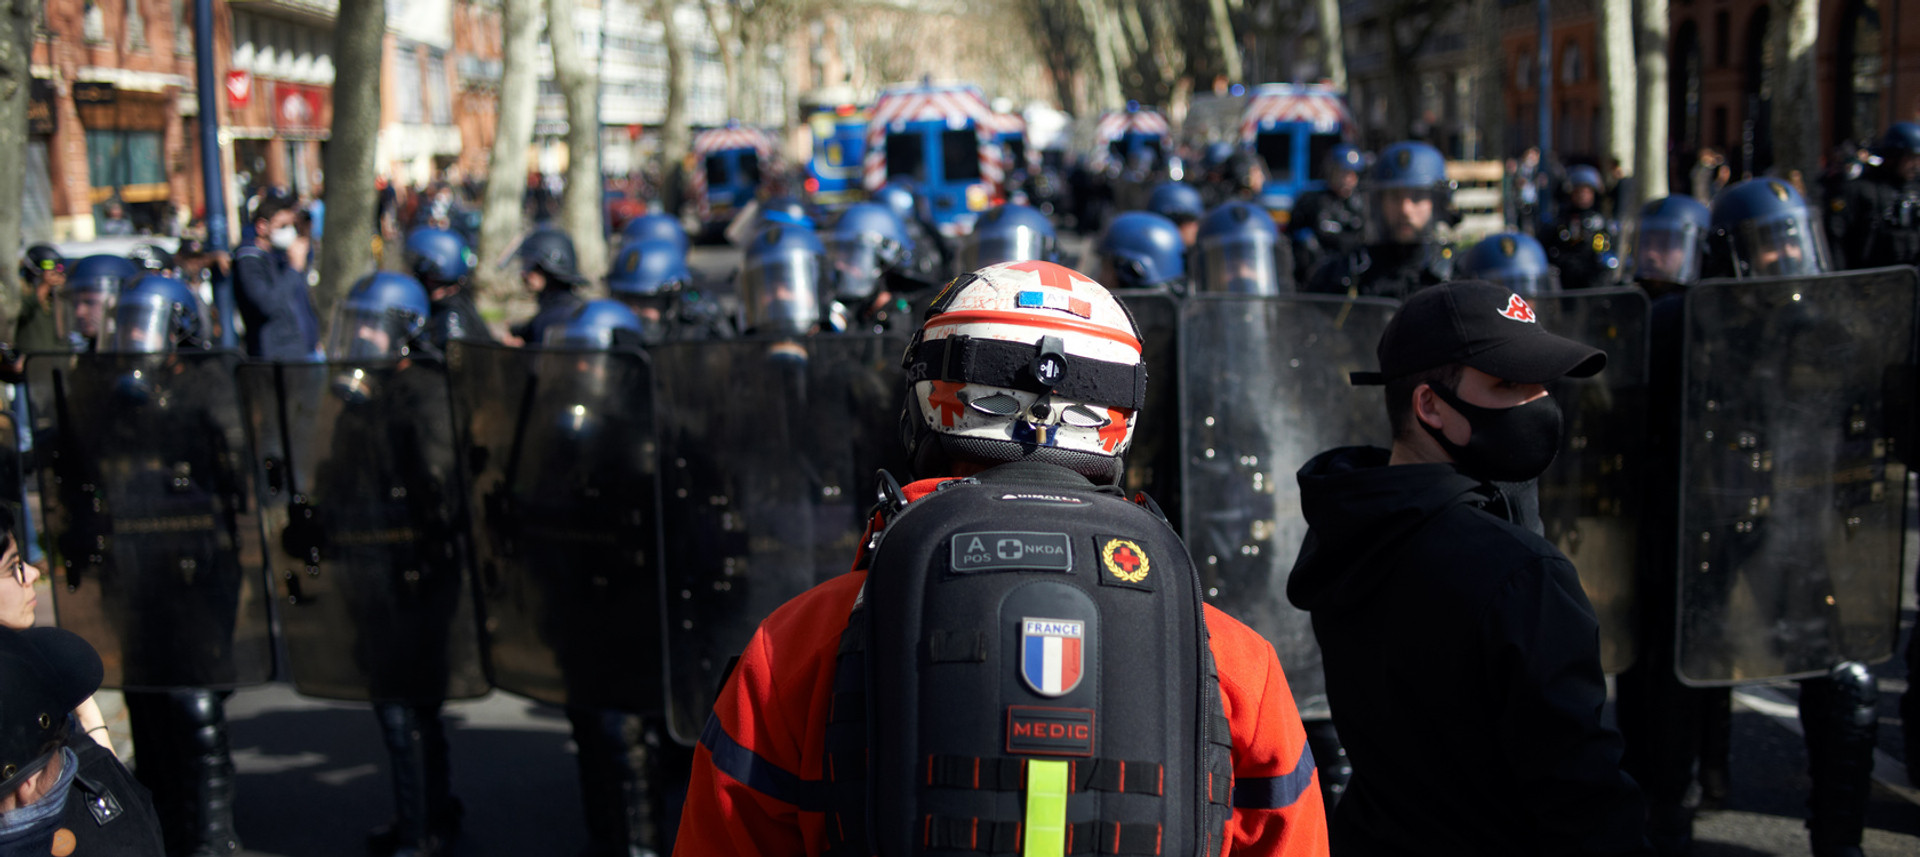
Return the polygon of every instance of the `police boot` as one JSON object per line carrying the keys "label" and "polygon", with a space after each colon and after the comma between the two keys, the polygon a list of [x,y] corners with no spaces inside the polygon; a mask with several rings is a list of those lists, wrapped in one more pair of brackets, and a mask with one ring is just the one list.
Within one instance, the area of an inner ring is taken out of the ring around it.
{"label": "police boot", "polygon": [[233,808],[235,777],[224,705],[227,694],[208,690],[173,692],[182,724],[190,730],[192,759],[189,766],[192,788],[188,795],[191,809],[193,846],[188,853],[193,857],[225,857],[239,852],[240,846],[234,827]]}
{"label": "police boot", "polygon": [[573,727],[583,808],[590,842],[581,857],[635,857],[656,854],[657,839],[644,772],[649,749],[642,739],[640,717],[611,709],[572,707],[566,710]]}
{"label": "police boot", "polygon": [[1339,739],[1331,720],[1314,719],[1302,721],[1305,727],[1308,744],[1318,770],[1326,813],[1330,815],[1345,790],[1352,775],[1352,769],[1345,750]]}
{"label": "police boot", "polygon": [[1809,771],[1812,782],[1807,825],[1814,857],[1858,857],[1870,791],[1877,722],[1877,690],[1871,672],[1862,664],[1847,661],[1832,668],[1826,678],[1802,680],[1799,706],[1809,760]]}
{"label": "police boot", "polygon": [[375,703],[375,709],[390,757],[396,809],[395,821],[371,831],[367,839],[370,853],[395,857],[427,857],[440,853],[445,843],[457,834],[462,808],[448,793],[448,773],[444,729],[437,706],[416,706],[394,703]]}
{"label": "police boot", "polygon": [[1716,811],[1724,808],[1730,784],[1730,750],[1732,726],[1731,688],[1710,688],[1700,691],[1705,702],[1702,713],[1703,727],[1701,738],[1698,776],[1699,794],[1698,808],[1702,811]]}
{"label": "police boot", "polygon": [[189,744],[180,734],[182,730],[173,700],[168,692],[129,691],[124,694],[130,734],[134,744],[134,775],[150,793],[156,817],[161,827],[167,855],[177,857],[191,852],[193,823],[184,780],[188,766],[184,748]]}

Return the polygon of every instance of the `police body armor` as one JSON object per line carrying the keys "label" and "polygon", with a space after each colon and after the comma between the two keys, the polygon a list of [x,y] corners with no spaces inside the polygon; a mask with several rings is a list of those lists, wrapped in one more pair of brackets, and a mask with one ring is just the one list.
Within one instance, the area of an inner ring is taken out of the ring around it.
{"label": "police body armor", "polygon": [[1364,235],[1367,214],[1363,195],[1357,192],[1341,200],[1325,190],[1304,195],[1294,213],[1294,248],[1296,281],[1303,284],[1309,281],[1322,264],[1349,257],[1361,249]]}
{"label": "police body armor", "polygon": [[763,619],[793,596],[846,571],[864,530],[874,472],[884,467],[904,470],[905,454],[899,441],[899,396],[905,380],[898,361],[906,341],[883,336],[851,335],[671,343],[653,349],[661,459],[662,532],[674,534],[665,543],[668,697],[668,719],[674,738],[691,745],[698,737],[724,677]]}
{"label": "police body armor", "polygon": [[1286,599],[1286,584],[1307,532],[1294,473],[1314,454],[1331,447],[1369,443],[1386,445],[1378,397],[1351,386],[1348,374],[1371,366],[1377,343],[1398,304],[1391,301],[1308,295],[1266,297],[1202,295],[1189,299],[1183,311],[1181,375],[1185,536],[1209,601],[1249,625],[1274,645],[1303,719],[1326,719],[1329,715],[1321,656],[1309,616]]}
{"label": "police body armor", "polygon": [[1900,265],[1920,264],[1920,182],[1891,182],[1884,169],[1849,182],[1830,204],[1829,229],[1835,254],[1843,266],[1856,269]]}
{"label": "police body armor", "polygon": [[1563,414],[1563,443],[1549,469],[1537,480],[1539,516],[1545,535],[1574,564],[1600,624],[1602,668],[1609,674],[1621,673],[1635,663],[1635,585],[1647,474],[1649,354],[1649,302],[1642,290],[1630,288],[1546,293],[1529,299],[1541,326],[1552,332],[1607,352],[1606,371],[1589,378],[1563,378],[1548,385]]}
{"label": "police body armor", "polygon": [[273,657],[266,597],[257,569],[261,551],[247,434],[232,374],[242,358],[231,352],[182,352],[165,354],[106,353],[32,356],[27,367],[44,507],[59,624],[85,637],[103,657],[106,685],[131,689],[230,688],[261,683],[273,677]]}
{"label": "police body armor", "polygon": [[485,618],[485,643],[493,685],[551,704],[651,713],[662,710],[662,664],[657,454],[653,425],[651,365],[639,350],[523,349],[457,343],[448,356],[454,412],[467,479],[475,572]]}
{"label": "police body armor", "polygon": [[1178,361],[1181,299],[1165,289],[1146,290],[1116,290],[1111,294],[1126,308],[1140,334],[1143,361],[1147,374],[1147,406],[1138,418],[1121,484],[1130,495],[1141,491],[1153,498],[1176,528],[1182,524],[1180,478],[1182,469],[1179,440],[1180,410]]}
{"label": "police body armor", "polygon": [[1561,225],[1552,240],[1545,242],[1549,260],[1560,273],[1562,286],[1569,290],[1611,286],[1618,267],[1616,237],[1604,214],[1596,210],[1588,209],[1583,211],[1568,211],[1569,220]]}
{"label": "police body armor", "polygon": [[1420,289],[1447,282],[1454,278],[1452,248],[1437,244],[1375,244],[1366,246],[1348,256],[1330,261],[1321,267],[1310,283],[1310,291],[1359,297],[1377,297],[1401,301]]}
{"label": "police body armor", "polygon": [[1020,461],[949,483],[910,505],[882,507],[891,519],[877,536],[866,584],[842,638],[834,674],[836,713],[826,732],[826,770],[834,800],[826,830],[838,853],[902,855],[975,851],[990,853],[1219,854],[1232,808],[1232,737],[1221,707],[1197,578],[1177,535],[1156,514],[1055,465]]}
{"label": "police body armor", "polygon": [[482,695],[487,691],[468,569],[465,497],[455,459],[446,369],[435,362],[402,360],[311,364],[248,364],[238,370],[256,440],[269,576],[281,604],[280,623],[295,687],[303,693],[326,698],[423,704]]}
{"label": "police body armor", "polygon": [[1891,656],[1898,635],[1906,472],[1892,415],[1912,393],[1902,382],[1913,359],[1916,271],[1905,267],[1806,277],[1703,281],[1686,293],[1680,445],[1678,674],[1688,684],[1721,685],[1824,675],[1842,661],[1878,662]]}

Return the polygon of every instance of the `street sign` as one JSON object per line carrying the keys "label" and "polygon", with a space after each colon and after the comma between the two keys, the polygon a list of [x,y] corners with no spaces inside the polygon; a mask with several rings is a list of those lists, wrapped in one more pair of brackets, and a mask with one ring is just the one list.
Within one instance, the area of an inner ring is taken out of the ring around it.
{"label": "street sign", "polygon": [[230,106],[235,109],[241,109],[247,107],[250,102],[253,85],[253,77],[250,71],[243,70],[229,70],[226,76],[226,89],[229,96]]}

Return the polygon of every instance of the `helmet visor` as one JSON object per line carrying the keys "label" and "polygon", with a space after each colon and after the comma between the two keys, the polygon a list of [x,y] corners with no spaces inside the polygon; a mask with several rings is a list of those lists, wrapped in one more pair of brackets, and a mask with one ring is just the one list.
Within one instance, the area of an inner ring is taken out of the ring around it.
{"label": "helmet visor", "polygon": [[1811,275],[1825,272],[1828,266],[1824,243],[1818,230],[1813,228],[1805,211],[1793,210],[1773,217],[1742,222],[1735,227],[1733,237],[1735,259],[1738,270],[1750,277]]}
{"label": "helmet visor", "polygon": [[375,308],[344,302],[337,308],[326,352],[329,360],[340,362],[396,359],[400,357],[418,323],[411,313],[385,308]]}
{"label": "helmet visor", "polygon": [[87,283],[71,283],[61,295],[56,307],[56,329],[77,350],[85,350],[90,344],[109,341],[113,308],[117,302],[118,287],[103,280]]}
{"label": "helmet visor", "polygon": [[814,254],[801,248],[751,257],[741,276],[741,292],[748,325],[759,332],[804,336],[818,322],[820,315],[821,273],[819,261]]}
{"label": "helmet visor", "polygon": [[1689,285],[1697,281],[1701,273],[1702,232],[1698,224],[1675,220],[1648,220],[1641,223],[1634,254],[1635,276],[1640,280]]}
{"label": "helmet visor", "polygon": [[1550,271],[1528,272],[1507,271],[1495,274],[1474,275],[1474,278],[1497,284],[1521,296],[1532,297],[1553,290],[1555,285]]}
{"label": "helmet visor", "polygon": [[1272,295],[1280,293],[1275,241],[1269,235],[1256,233],[1226,235],[1202,239],[1200,253],[1203,276],[1199,287],[1204,291],[1256,295]]}
{"label": "helmet visor", "polygon": [[1009,230],[999,231],[984,235],[978,233],[962,250],[961,259],[964,269],[970,271],[1006,262],[1038,260],[1051,260],[1054,239],[1028,226],[1020,226]]}
{"label": "helmet visor", "polygon": [[111,341],[113,352],[164,353],[173,349],[180,326],[175,323],[176,316],[185,310],[161,295],[148,293],[118,302],[114,310]]}
{"label": "helmet visor", "polygon": [[893,241],[875,234],[866,233],[845,239],[836,239],[827,244],[832,268],[834,297],[842,299],[862,299],[871,297],[875,292],[885,272],[892,269],[901,258],[899,245]]}

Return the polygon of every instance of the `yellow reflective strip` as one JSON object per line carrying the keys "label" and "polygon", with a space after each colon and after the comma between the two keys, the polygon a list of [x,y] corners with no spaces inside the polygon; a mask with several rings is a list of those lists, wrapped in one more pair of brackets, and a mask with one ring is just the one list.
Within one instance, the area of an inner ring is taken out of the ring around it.
{"label": "yellow reflective strip", "polygon": [[1066,812],[1069,772],[1069,765],[1066,761],[1046,760],[1031,760],[1027,762],[1026,805],[1022,857],[1063,857],[1066,852]]}

